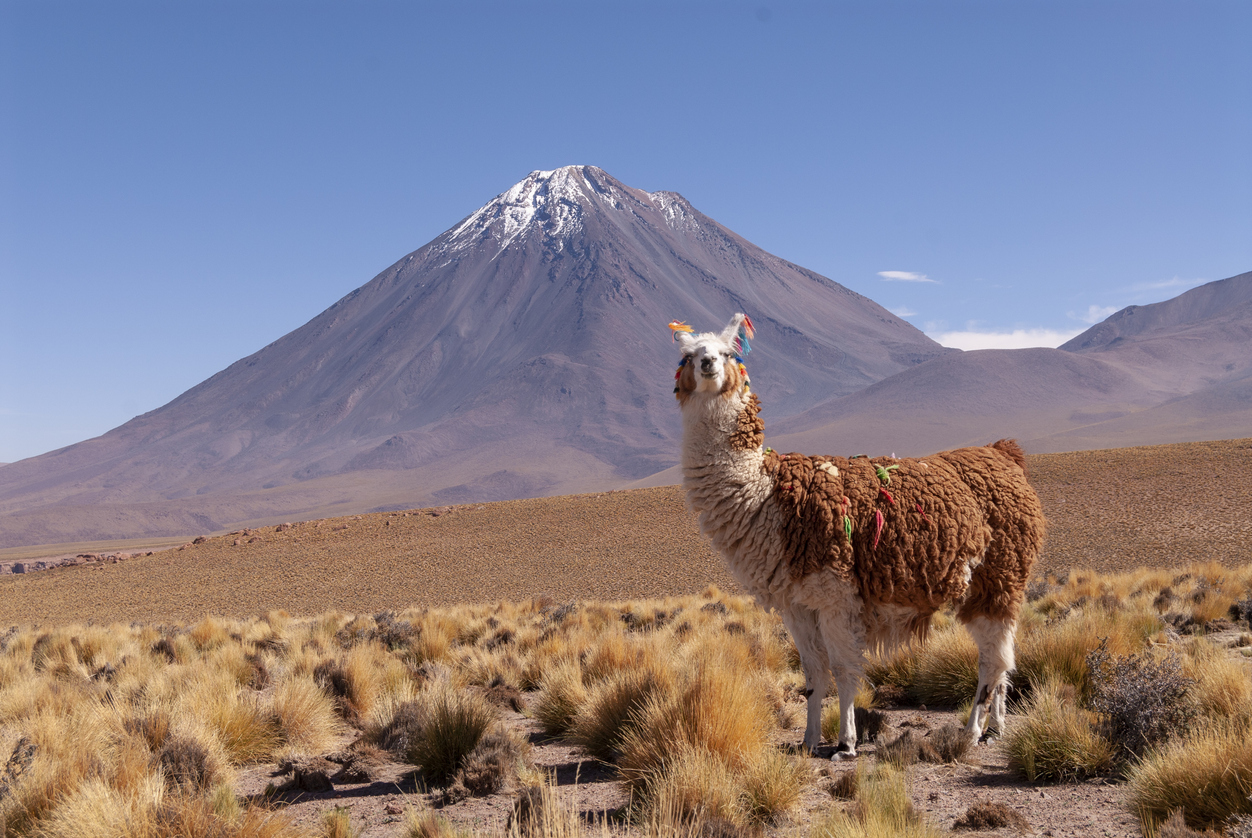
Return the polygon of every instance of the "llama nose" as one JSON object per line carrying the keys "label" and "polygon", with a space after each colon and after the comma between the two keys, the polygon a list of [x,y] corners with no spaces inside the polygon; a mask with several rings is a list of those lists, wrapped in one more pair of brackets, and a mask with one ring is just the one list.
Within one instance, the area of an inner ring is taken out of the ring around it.
{"label": "llama nose", "polygon": [[714,367],[714,362],[712,358],[706,357],[701,359],[701,372],[711,372]]}

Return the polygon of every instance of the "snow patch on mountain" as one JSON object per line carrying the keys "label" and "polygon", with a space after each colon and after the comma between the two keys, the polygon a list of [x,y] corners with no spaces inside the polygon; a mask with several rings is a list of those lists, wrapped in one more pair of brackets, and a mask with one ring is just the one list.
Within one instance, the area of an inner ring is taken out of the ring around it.
{"label": "snow patch on mountain", "polygon": [[683,197],[676,193],[665,191],[647,193],[649,198],[661,212],[666,222],[672,229],[691,232],[699,230],[700,226],[694,215],[690,211],[690,206]]}
{"label": "snow patch on mountain", "polygon": [[564,239],[583,230],[584,214],[594,200],[606,209],[637,214],[639,209],[655,208],[670,228],[689,232],[699,229],[699,225],[686,200],[674,192],[624,192],[601,170],[592,166],[567,166],[549,171],[537,170],[489,202],[443,236],[437,247],[438,252],[448,257],[483,244],[487,238],[495,241],[496,255],[515,242],[536,233],[550,240],[558,250],[564,249]]}
{"label": "snow patch on mountain", "polygon": [[536,232],[557,242],[559,249],[563,248],[563,239],[582,230],[583,205],[590,199],[599,199],[614,206],[618,203],[609,190],[596,187],[588,176],[592,167],[569,166],[549,171],[535,171],[479,209],[446,235],[440,249],[451,254],[476,246],[489,236],[497,242],[497,255],[516,240]]}

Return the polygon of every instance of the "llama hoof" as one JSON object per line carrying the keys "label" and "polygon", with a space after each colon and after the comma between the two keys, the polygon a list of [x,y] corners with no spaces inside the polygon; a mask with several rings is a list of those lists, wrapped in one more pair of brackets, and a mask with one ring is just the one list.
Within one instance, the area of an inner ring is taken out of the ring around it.
{"label": "llama hoof", "polygon": [[999,739],[1000,735],[998,731],[988,730],[981,735],[977,740],[977,744],[984,744],[993,743]]}
{"label": "llama hoof", "polygon": [[856,753],[847,743],[839,743],[831,757],[831,761],[839,761],[852,760],[856,758]]}

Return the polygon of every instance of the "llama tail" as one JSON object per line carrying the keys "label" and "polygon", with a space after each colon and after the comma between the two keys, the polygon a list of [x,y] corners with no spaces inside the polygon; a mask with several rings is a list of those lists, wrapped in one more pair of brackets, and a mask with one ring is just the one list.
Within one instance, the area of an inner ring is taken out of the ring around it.
{"label": "llama tail", "polygon": [[1029,476],[1024,452],[1015,439],[1001,439],[987,446],[999,452],[1011,460],[1022,469],[1025,476]]}

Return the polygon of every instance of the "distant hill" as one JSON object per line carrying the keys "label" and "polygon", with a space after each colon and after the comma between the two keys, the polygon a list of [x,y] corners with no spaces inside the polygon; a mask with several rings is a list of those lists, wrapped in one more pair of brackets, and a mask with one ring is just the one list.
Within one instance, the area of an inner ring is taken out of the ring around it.
{"label": "distant hill", "polygon": [[[960,445],[985,443],[999,437],[1018,437],[1032,453],[1246,437],[1252,434],[1252,272],[1200,286],[1163,303],[1125,308],[1057,349],[983,350],[945,355],[910,368],[851,395],[835,397],[796,416],[767,425],[767,442],[779,449],[881,454],[915,455]],[[756,382],[768,408],[768,380]]]}
{"label": "distant hill", "polygon": [[0,546],[200,532],[281,519],[598,490],[643,477],[676,462],[679,429],[669,381],[677,359],[664,324],[678,318],[703,329],[721,327],[736,310],[750,312],[760,338],[751,358],[752,372],[769,382],[771,416],[795,415],[832,395],[846,395],[924,362],[953,354],[871,300],[762,250],[703,214],[675,192],[646,192],[625,185],[593,166],[573,166],[531,175],[294,331],[160,407],[97,438],[0,468]]}

